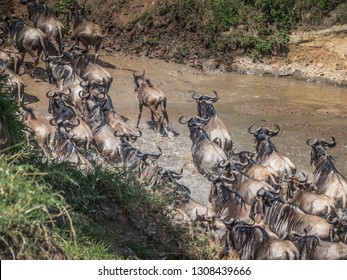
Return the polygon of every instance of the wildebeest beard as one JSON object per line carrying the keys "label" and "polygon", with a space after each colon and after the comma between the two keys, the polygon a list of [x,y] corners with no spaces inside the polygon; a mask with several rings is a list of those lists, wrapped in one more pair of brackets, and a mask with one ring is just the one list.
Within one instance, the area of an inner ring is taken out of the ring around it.
{"label": "wildebeest beard", "polygon": [[278,152],[276,147],[272,142],[268,136],[264,134],[259,134],[256,139],[256,147],[258,154],[257,159],[261,159],[269,156],[274,152]]}

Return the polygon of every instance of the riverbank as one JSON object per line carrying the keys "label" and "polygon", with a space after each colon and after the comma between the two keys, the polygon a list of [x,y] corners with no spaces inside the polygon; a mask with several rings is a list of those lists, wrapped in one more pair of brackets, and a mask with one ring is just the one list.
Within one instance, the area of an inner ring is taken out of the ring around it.
{"label": "riverbank", "polygon": [[274,57],[270,59],[264,59],[260,61],[255,61],[248,57],[236,57],[231,67],[236,73],[262,75],[270,75],[280,77],[292,77],[296,79],[312,82],[325,83],[340,86],[347,86],[347,25],[340,25],[317,31],[301,32],[297,31],[290,36],[289,49],[288,56],[284,58],[278,57]]}

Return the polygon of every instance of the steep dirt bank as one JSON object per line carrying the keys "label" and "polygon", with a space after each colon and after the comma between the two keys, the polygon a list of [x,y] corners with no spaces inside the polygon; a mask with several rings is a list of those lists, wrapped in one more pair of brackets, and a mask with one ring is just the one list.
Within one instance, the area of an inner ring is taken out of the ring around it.
{"label": "steep dirt bank", "polygon": [[235,58],[232,67],[236,72],[251,74],[268,74],[278,76],[291,76],[295,78],[310,81],[326,83],[337,85],[346,86],[347,82],[346,69],[347,71],[347,25],[341,25],[317,31],[303,32],[297,31],[290,36],[289,53],[287,58],[278,58],[266,59],[260,62],[253,62],[250,58],[244,57]]}
{"label": "steep dirt bank", "polygon": [[[204,71],[231,72],[246,74],[281,76],[290,76],[297,79],[346,86],[347,82],[346,75],[347,63],[345,59],[347,54],[347,25],[335,26],[317,31],[295,31],[290,35],[289,52],[287,57],[274,57],[257,61],[249,57],[242,56],[240,51],[235,51],[226,49],[213,55],[203,45],[199,34],[203,20],[188,21],[188,25],[178,28],[177,24],[164,16],[153,17],[160,6],[171,1],[158,0],[148,1],[137,0],[105,1],[82,0],[77,2],[84,3],[90,12],[89,19],[101,25],[104,31],[109,30],[109,34],[105,39],[102,47],[108,54],[117,53],[161,59],[167,61],[185,64]],[[12,0],[12,12],[27,15],[26,6],[20,5],[18,0]],[[64,1],[48,0],[47,4],[53,8]],[[63,13],[59,13],[59,17],[65,24],[67,10],[62,9]]]}

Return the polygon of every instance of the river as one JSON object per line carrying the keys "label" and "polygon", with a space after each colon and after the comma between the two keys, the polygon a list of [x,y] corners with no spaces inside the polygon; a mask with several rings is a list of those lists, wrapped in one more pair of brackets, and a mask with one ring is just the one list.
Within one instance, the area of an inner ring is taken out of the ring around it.
{"label": "river", "polygon": [[[132,57],[116,55],[100,56],[100,65],[104,66],[112,75],[114,79],[109,92],[118,113],[129,119],[128,122],[131,127],[135,126],[138,110],[138,103],[134,90],[132,71],[140,73],[145,69],[147,78],[156,86],[160,88],[168,98],[168,110],[170,121],[169,128],[178,133],[174,138],[162,137],[149,129],[146,121],[150,120],[150,113],[145,107],[140,124],[140,128],[144,133],[143,139],[138,140],[137,145],[147,151],[157,152],[156,144],[163,149],[163,154],[158,163],[176,170],[184,169],[184,176],[181,181],[191,189],[193,197],[206,205],[210,186],[209,181],[197,172],[192,162],[190,150],[191,142],[189,138],[188,127],[178,124],[178,118],[183,115],[188,117],[196,115],[196,103],[191,97],[192,91],[213,96],[213,89],[219,94],[219,99],[215,106],[217,112],[228,128],[237,151],[246,150],[254,151],[254,137],[246,131],[251,124],[273,128],[275,123],[281,127],[281,133],[272,140],[280,152],[289,157],[296,166],[298,171],[311,175],[310,160],[310,147],[306,145],[306,140],[310,137],[323,138],[330,142],[330,136],[335,136],[337,144],[336,148],[326,151],[336,159],[336,167],[343,175],[347,175],[347,88],[343,88],[322,84],[300,81],[289,78],[218,73],[204,73],[193,68],[163,61],[141,57]],[[36,98],[28,98],[34,107],[44,118],[48,120],[46,91],[54,87],[41,79],[32,80],[27,74],[22,76],[26,86],[26,91]],[[43,75],[44,64],[42,62],[38,71]]]}

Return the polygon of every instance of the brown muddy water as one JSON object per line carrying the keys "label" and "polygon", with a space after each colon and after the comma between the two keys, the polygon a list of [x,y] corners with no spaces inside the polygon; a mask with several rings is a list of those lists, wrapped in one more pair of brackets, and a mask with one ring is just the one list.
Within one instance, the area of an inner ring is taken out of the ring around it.
{"label": "brown muddy water", "polygon": [[[244,150],[254,151],[253,135],[249,134],[247,130],[250,125],[273,127],[277,123],[281,128],[281,133],[272,140],[279,151],[289,157],[296,166],[298,170],[312,175],[309,164],[310,158],[310,147],[306,145],[306,140],[310,137],[323,138],[330,141],[330,136],[335,136],[338,146],[328,151],[336,160],[336,166],[343,175],[347,176],[347,89],[321,84],[299,81],[287,78],[214,73],[205,73],[189,67],[168,62],[140,57],[132,57],[116,55],[101,55],[99,64],[105,67],[112,75],[114,79],[109,93],[119,114],[127,118],[131,128],[135,127],[138,110],[138,102],[134,93],[133,70],[142,73],[144,68],[147,76],[155,86],[160,88],[168,98],[168,110],[170,121],[169,127],[179,135],[172,137],[161,137],[149,128],[150,112],[144,108],[140,126],[144,137],[136,142],[136,147],[141,147],[145,151],[157,152],[156,144],[162,148],[163,154],[159,161],[160,165],[179,171],[182,167],[185,175],[180,181],[191,189],[192,196],[201,202],[207,204],[210,186],[209,181],[198,173],[193,164],[190,150],[191,144],[187,127],[178,123],[178,118],[183,115],[188,117],[196,115],[196,103],[191,97],[191,92],[196,91],[201,94],[213,95],[212,90],[217,91],[220,97],[215,106],[218,115],[225,123],[231,133],[235,148],[239,151]],[[42,77],[34,80],[27,75],[21,76],[27,85],[26,91],[29,95],[27,99],[45,120],[50,118],[47,109],[48,104],[45,92],[54,87],[45,81],[44,64],[40,64],[38,71]]]}

